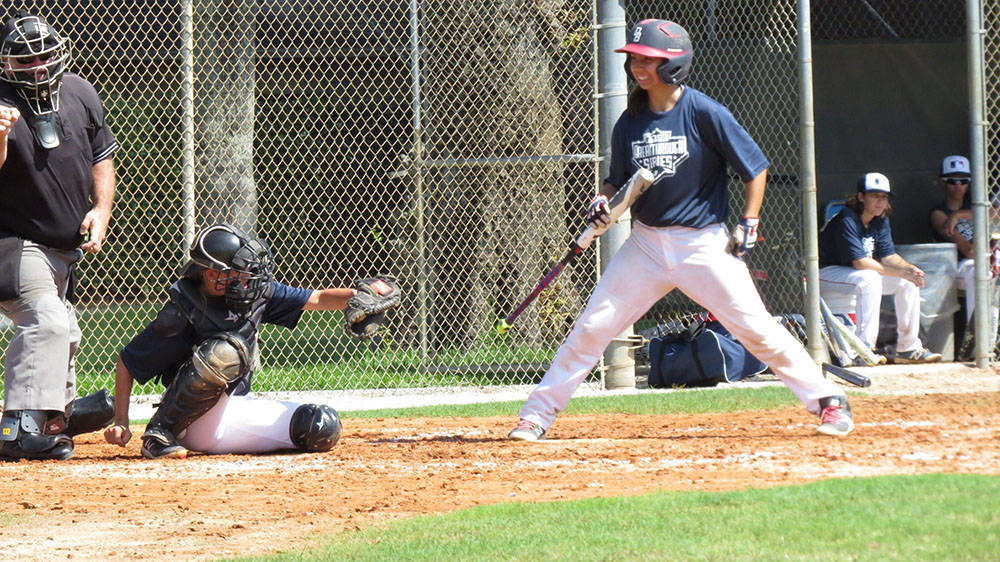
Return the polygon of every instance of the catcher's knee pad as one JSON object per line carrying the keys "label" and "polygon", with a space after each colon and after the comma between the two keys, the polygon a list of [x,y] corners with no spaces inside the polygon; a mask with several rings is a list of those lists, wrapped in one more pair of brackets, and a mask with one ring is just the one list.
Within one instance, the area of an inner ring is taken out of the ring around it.
{"label": "catcher's knee pad", "polygon": [[223,332],[207,339],[196,347],[192,359],[192,363],[199,377],[207,384],[224,388],[250,372],[251,366],[251,357],[247,341],[240,334],[233,332]]}
{"label": "catcher's knee pad", "polygon": [[175,378],[164,393],[157,411],[151,419],[145,435],[162,434],[170,443],[176,438],[182,438],[188,426],[211,409],[218,401],[228,386],[250,372],[251,359],[246,340],[237,333],[225,332],[210,337],[196,347],[190,361],[180,368]]}
{"label": "catcher's knee pad", "polygon": [[331,407],[325,405],[309,404],[303,404],[298,407],[293,414],[290,422],[289,431],[290,438],[294,446],[300,450],[310,452],[321,452],[330,450],[339,440],[342,430],[342,424],[336,411]]}

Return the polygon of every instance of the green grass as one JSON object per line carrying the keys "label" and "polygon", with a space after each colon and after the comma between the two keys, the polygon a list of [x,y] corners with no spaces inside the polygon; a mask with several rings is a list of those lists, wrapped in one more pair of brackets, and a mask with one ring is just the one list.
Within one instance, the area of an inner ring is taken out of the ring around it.
{"label": "green grass", "polygon": [[[598,397],[582,397],[571,400],[564,414],[610,414],[614,413],[655,415],[681,413],[728,412],[743,410],[763,410],[795,405],[800,402],[783,385],[755,388],[733,388],[703,389],[670,393],[655,393]],[[524,400],[516,401],[455,405],[445,405],[382,410],[363,410],[343,412],[342,417],[349,418],[438,417],[469,417],[516,416],[522,404]]]}
{"label": "green grass", "polygon": [[429,560],[766,560],[997,560],[1000,541],[1000,476],[935,474],[830,480],[805,485],[725,492],[664,492],[629,498],[617,497],[557,503],[516,503],[482,506],[438,516],[428,516],[377,525],[355,533],[340,533],[317,539],[312,547],[279,555],[238,560]]}
{"label": "green grass", "polygon": [[[295,330],[266,325],[261,332],[261,359],[265,367],[255,374],[254,390],[261,392],[315,390],[511,384],[539,379],[555,351],[545,346],[516,345],[508,338],[489,331],[461,348],[445,348],[435,350],[433,359],[422,364],[419,351],[391,343],[392,334],[388,332],[382,346],[371,340],[362,341],[346,335],[341,325],[342,317],[339,313],[306,312]],[[113,388],[113,371],[120,349],[154,318],[160,306],[146,303],[81,307],[76,310],[84,340],[76,357],[77,385],[80,393],[87,394],[101,388]],[[159,384],[145,384],[132,389],[135,394],[155,394],[163,391]],[[0,330],[0,350],[5,349],[14,330]]]}
{"label": "green grass", "polygon": [[[799,404],[798,400],[783,385],[755,388],[733,388],[703,389],[672,393],[656,393],[616,396],[574,398],[563,414],[624,414],[657,415],[681,413],[729,412],[780,408]],[[511,401],[371,410],[338,411],[342,419],[378,418],[485,417],[503,416],[516,417],[524,400]],[[148,424],[148,419],[132,419],[131,424],[136,425]]]}

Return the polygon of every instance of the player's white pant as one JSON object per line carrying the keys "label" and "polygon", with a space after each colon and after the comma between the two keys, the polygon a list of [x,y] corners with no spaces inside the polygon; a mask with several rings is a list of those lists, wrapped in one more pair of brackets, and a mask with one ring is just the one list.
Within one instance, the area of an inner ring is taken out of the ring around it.
{"label": "player's white pant", "polygon": [[912,351],[922,347],[919,337],[920,309],[920,290],[914,283],[898,277],[884,276],[873,270],[842,266],[828,266],[821,269],[819,273],[821,295],[828,292],[853,292],[856,296],[855,313],[856,333],[870,348],[875,346],[879,328],[879,315],[882,295],[893,295],[897,322],[897,337],[896,352],[905,352]]}
{"label": "player's white pant", "polygon": [[975,307],[974,272],[974,260],[966,258],[959,261],[956,274],[956,284],[957,288],[965,291],[966,317],[966,321],[969,321]]}
{"label": "player's white pant", "polygon": [[530,395],[520,412],[520,417],[548,428],[564,408],[579,385],[590,372],[611,340],[641,317],[658,300],[676,287],[714,315],[751,353],[768,365],[812,413],[819,413],[819,398],[845,394],[833,383],[823,378],[821,370],[800,343],[767,312],[743,262],[725,251],[729,236],[724,225],[718,224],[702,229],[680,227],[652,228],[635,221],[630,237],[612,259],[590,298],[586,307],[557,353],[543,379]]}
{"label": "player's white pant", "polygon": [[289,428],[292,415],[300,403],[228,395],[224,394],[218,403],[210,410],[190,425],[184,437],[177,441],[188,450],[217,454],[262,453],[295,448],[290,439]]}

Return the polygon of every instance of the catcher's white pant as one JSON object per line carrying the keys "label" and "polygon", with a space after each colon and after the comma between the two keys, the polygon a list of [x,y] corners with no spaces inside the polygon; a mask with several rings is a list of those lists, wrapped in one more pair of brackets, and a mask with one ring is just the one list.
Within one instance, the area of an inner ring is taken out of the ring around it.
{"label": "catcher's white pant", "polygon": [[246,396],[231,396],[224,394],[217,404],[204,415],[191,424],[183,438],[178,439],[179,443],[189,450],[217,454],[264,453],[295,448],[290,439],[289,428],[292,415],[300,403],[254,398]]}
{"label": "catcher's white pant", "polygon": [[654,228],[635,221],[631,236],[612,259],[591,296],[585,309],[557,353],[543,379],[530,395],[520,412],[520,417],[548,428],[596,363],[609,342],[628,326],[638,321],[654,303],[676,287],[710,312],[754,355],[769,366],[812,413],[819,413],[818,399],[845,394],[833,383],[823,378],[821,370],[798,341],[767,312],[743,261],[724,251],[730,235],[724,225],[718,224],[701,229],[681,227]]}
{"label": "catcher's white pant", "polygon": [[920,290],[914,283],[901,278],[882,275],[876,271],[845,266],[828,266],[821,269],[819,273],[821,295],[833,292],[841,294],[848,292],[856,295],[855,312],[856,333],[870,348],[875,346],[879,328],[879,315],[882,295],[893,295],[897,321],[897,338],[896,351],[901,352],[913,351],[922,347],[919,337],[920,307]]}

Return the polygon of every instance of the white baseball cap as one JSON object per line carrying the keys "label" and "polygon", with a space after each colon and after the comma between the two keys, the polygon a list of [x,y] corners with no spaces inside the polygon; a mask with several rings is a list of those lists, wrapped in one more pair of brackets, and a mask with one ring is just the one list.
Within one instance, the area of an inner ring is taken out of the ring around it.
{"label": "white baseball cap", "polygon": [[941,175],[958,174],[971,175],[971,170],[969,161],[966,157],[958,155],[952,155],[944,158],[942,164]]}
{"label": "white baseball cap", "polygon": [[881,173],[873,172],[864,174],[857,182],[857,191],[862,193],[877,192],[890,193],[890,183],[887,177]]}

